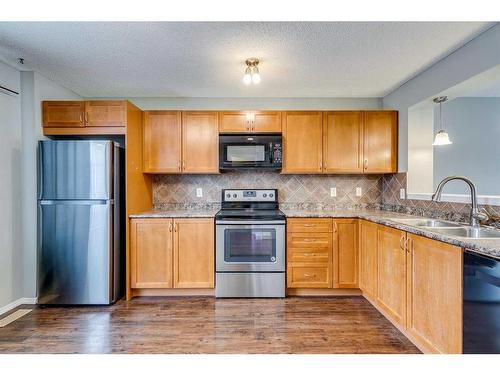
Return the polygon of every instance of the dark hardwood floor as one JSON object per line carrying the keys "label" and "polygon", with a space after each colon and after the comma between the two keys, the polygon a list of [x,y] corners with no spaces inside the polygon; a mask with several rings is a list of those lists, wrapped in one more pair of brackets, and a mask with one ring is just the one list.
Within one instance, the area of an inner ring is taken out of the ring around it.
{"label": "dark hardwood floor", "polygon": [[321,297],[274,299],[215,299],[211,297],[168,297],[162,298],[142,297],[129,302],[121,301],[110,307],[53,307],[39,308],[4,328],[0,328],[0,353],[419,353],[418,349],[372,306],[363,297]]}

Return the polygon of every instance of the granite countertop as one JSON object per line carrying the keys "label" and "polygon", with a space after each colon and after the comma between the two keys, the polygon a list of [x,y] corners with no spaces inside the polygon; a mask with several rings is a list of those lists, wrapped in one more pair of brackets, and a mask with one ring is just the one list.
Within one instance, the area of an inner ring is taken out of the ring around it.
{"label": "granite countertop", "polygon": [[476,253],[500,259],[500,238],[478,239],[472,239],[442,234],[431,231],[421,227],[417,227],[395,221],[394,219],[416,218],[420,218],[419,216],[403,214],[390,211],[376,210],[337,210],[333,211],[321,210],[282,210],[288,218],[299,217],[307,217],[358,218],[363,219],[425,237],[454,245],[461,247]]}
{"label": "granite countertop", "polygon": [[[394,219],[419,218],[419,216],[398,213],[390,211],[361,209],[323,210],[292,210],[282,209],[287,218],[359,218],[415,234],[461,247],[476,253],[500,259],[500,238],[496,239],[471,239],[442,234],[431,231],[421,227],[417,227],[395,221]],[[184,209],[172,210],[155,210],[137,214],[130,215],[130,218],[214,218],[219,209],[194,209],[192,210]]]}
{"label": "granite countertop", "polygon": [[154,210],[137,214],[133,214],[128,217],[132,218],[214,218],[218,210],[196,210],[180,209],[178,210]]}

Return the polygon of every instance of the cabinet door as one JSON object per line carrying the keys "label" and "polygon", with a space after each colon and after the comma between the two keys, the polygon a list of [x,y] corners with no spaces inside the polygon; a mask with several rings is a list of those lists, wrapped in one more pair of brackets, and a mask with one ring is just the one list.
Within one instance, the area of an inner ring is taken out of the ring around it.
{"label": "cabinet door", "polygon": [[148,111],[144,113],[144,123],[143,160],[144,164],[143,171],[147,173],[181,173],[181,151],[182,147],[181,128],[181,111]]}
{"label": "cabinet door", "polygon": [[214,288],[214,270],[215,266],[214,259],[214,219],[200,219],[178,219],[174,220],[174,288]]}
{"label": "cabinet door", "polygon": [[369,173],[393,173],[397,172],[397,111],[366,111],[364,114],[364,127],[363,131],[364,147],[364,172]]}
{"label": "cabinet door", "polygon": [[379,225],[378,229],[377,286],[377,303],[394,321],[404,327],[406,323],[406,250],[404,245],[406,238],[406,233],[402,231]]}
{"label": "cabinet door", "polygon": [[124,127],[126,124],[126,101],[85,101],[85,125],[91,127]]}
{"label": "cabinet door", "polygon": [[182,125],[182,156],[183,160],[182,165],[183,172],[188,173],[219,173],[218,158],[218,112],[183,112]]}
{"label": "cabinet door", "polygon": [[283,163],[283,173],[322,173],[322,112],[284,112],[282,115],[282,123],[284,148]]}
{"label": "cabinet door", "polygon": [[362,111],[337,111],[335,112],[327,112],[324,114],[323,129],[323,172],[328,173],[363,173],[363,136],[362,115]]}
{"label": "cabinet door", "polygon": [[43,112],[43,127],[84,127],[84,101],[44,101],[42,106]]}
{"label": "cabinet door", "polygon": [[281,133],[281,112],[271,112],[263,111],[261,112],[253,112],[253,120],[251,124],[251,128],[253,132],[260,133]]}
{"label": "cabinet door", "polygon": [[359,257],[360,263],[360,270],[359,285],[361,290],[372,299],[375,299],[377,294],[377,229],[378,225],[374,223],[362,220],[361,219],[359,226],[359,239],[360,253]]}
{"label": "cabinet door", "polygon": [[333,288],[358,288],[358,219],[333,219],[333,271],[334,279]]}
{"label": "cabinet door", "polygon": [[173,252],[172,219],[132,219],[130,227],[130,248],[131,262],[130,266],[131,284],[132,288],[172,288],[172,254]]}
{"label": "cabinet door", "polygon": [[225,111],[219,113],[219,133],[243,133],[250,132],[251,130],[250,122],[246,112]]}
{"label": "cabinet door", "polygon": [[445,353],[462,353],[462,272],[463,268],[462,259],[462,249],[458,247],[408,233],[408,249],[409,253],[408,274],[412,276],[408,281],[408,319],[407,330],[418,342],[430,352]]}

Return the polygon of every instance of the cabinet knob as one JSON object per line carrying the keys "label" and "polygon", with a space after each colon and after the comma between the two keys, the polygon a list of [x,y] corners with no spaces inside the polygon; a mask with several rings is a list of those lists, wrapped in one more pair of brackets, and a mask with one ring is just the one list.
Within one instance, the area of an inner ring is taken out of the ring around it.
{"label": "cabinet knob", "polygon": [[368,161],[366,158],[364,161],[364,169],[366,170],[368,167]]}

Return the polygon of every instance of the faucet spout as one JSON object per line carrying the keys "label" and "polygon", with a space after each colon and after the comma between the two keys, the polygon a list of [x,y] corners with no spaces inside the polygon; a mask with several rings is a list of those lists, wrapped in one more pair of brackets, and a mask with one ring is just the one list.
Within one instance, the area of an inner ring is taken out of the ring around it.
{"label": "faucet spout", "polygon": [[442,191],[445,185],[449,182],[453,180],[460,180],[466,182],[470,189],[471,202],[470,225],[474,227],[480,227],[480,221],[488,219],[488,215],[484,211],[480,211],[477,206],[477,197],[476,188],[473,182],[469,178],[462,176],[450,176],[443,179],[438,185],[431,199],[434,201],[439,202],[441,201],[441,197]]}

